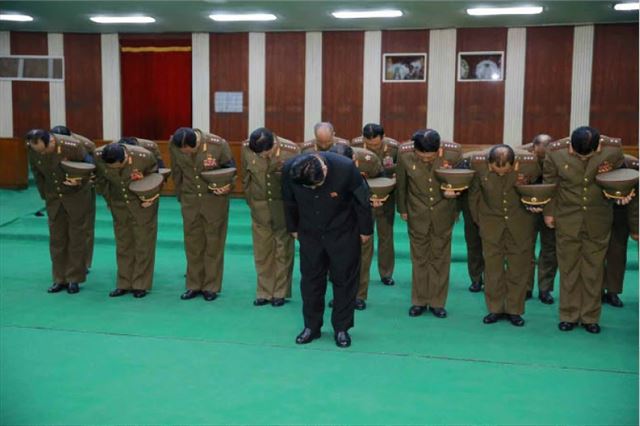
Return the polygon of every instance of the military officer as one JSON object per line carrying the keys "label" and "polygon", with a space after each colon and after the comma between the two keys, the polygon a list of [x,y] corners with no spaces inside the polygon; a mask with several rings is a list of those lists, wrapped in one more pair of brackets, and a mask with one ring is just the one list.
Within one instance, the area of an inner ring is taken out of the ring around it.
{"label": "military officer", "polygon": [[298,156],[286,162],[283,171],[283,181],[282,186],[287,230],[299,240],[300,248],[301,291],[303,302],[304,329],[296,338],[296,344],[306,344],[320,337],[323,318],[327,277],[330,272],[333,285],[334,303],[332,313],[332,323],[334,330],[334,339],[337,346],[343,348],[351,345],[351,338],[348,331],[354,325],[354,308],[358,284],[361,243],[370,239],[373,229],[368,187],[352,161],[342,156],[327,151]]}
{"label": "military officer", "polygon": [[335,136],[335,132],[332,124],[328,122],[319,122],[314,127],[314,139],[304,142],[301,147],[301,153],[310,153],[320,151],[328,151],[333,144],[337,143],[349,145],[348,140],[341,138]]}
{"label": "military officer", "polygon": [[529,184],[537,181],[542,173],[535,155],[529,153],[516,155],[510,146],[500,144],[491,148],[488,154],[476,154],[471,159],[471,168],[476,171],[469,193],[469,207],[474,220],[478,225],[482,242],[485,271],[485,297],[488,313],[482,321],[486,324],[491,324],[506,316],[513,326],[523,326],[525,322],[523,318],[528,280],[528,275],[521,272],[529,267],[534,245],[532,241],[534,233],[535,215],[524,206],[516,189],[516,184]]}
{"label": "military officer", "polygon": [[284,208],[282,198],[282,169],[285,161],[299,154],[299,148],[295,143],[274,134],[267,128],[258,128],[252,132],[248,140],[243,143],[242,156],[243,186],[246,200],[251,210],[253,245],[257,277],[257,286],[255,306],[261,306],[269,303],[276,308],[285,304],[285,298],[291,297],[291,290],[294,254],[294,239],[287,231],[284,216]]}
{"label": "military officer", "polygon": [[144,139],[135,137],[122,137],[119,142],[129,145],[139,146],[146,149],[153,154],[156,159],[157,167],[158,169],[165,168],[165,165],[160,151],[157,143],[151,140]]}
{"label": "military officer", "polygon": [[[627,261],[627,244],[631,229],[629,221],[629,211],[633,208],[632,205],[623,206],[614,204],[613,209],[613,225],[611,231],[611,235],[606,257],[603,294],[602,295],[602,301],[609,304],[614,307],[623,307],[623,303],[619,296],[622,292],[623,288],[623,284]],[[624,163],[624,167],[638,170],[638,159],[629,155],[625,155]],[[637,220],[635,226],[637,229]]]}
{"label": "military officer", "polygon": [[181,205],[187,263],[186,290],[180,297],[184,300],[191,299],[201,294],[206,301],[215,300],[221,290],[224,259],[224,249],[227,233],[230,185],[210,190],[199,174],[205,171],[234,166],[232,155],[227,141],[217,135],[209,134],[197,129],[183,127],[176,130],[171,138],[170,147],[172,174],[175,185],[176,195]]}
{"label": "military officer", "polygon": [[[540,235],[540,250],[538,256],[538,297],[541,302],[545,304],[554,304],[554,299],[552,293],[554,286],[554,282],[557,270],[557,259],[555,247],[555,234],[554,230],[544,225],[544,220],[543,215],[536,215],[533,241],[534,247],[534,253],[532,257],[527,294],[527,299],[531,298],[534,284],[535,272],[535,245],[538,234]],[[552,137],[546,134],[539,134],[534,137],[532,142],[515,149],[518,150],[523,150],[536,156],[542,171],[547,146],[553,141]],[[542,176],[540,176],[539,182],[534,183],[542,183]]]}
{"label": "military officer", "polygon": [[53,134],[41,129],[33,129],[27,133],[25,139],[29,147],[29,162],[40,196],[45,202],[47,211],[50,237],[50,253],[52,264],[53,285],[47,291],[51,293],[56,293],[66,289],[69,294],[79,293],[79,284],[86,280],[86,261],[88,249],[86,241],[86,232],[87,216],[90,212],[91,196],[89,179],[72,179],[66,175],[60,164],[65,160],[92,163],[93,159],[87,152],[82,142],[67,136]]}
{"label": "military officer", "polygon": [[462,151],[459,144],[452,142],[441,142],[439,133],[431,129],[417,131],[412,138],[412,142],[401,144],[398,159],[396,192],[398,210],[403,220],[408,222],[408,226],[412,264],[412,305],[408,314],[413,317],[421,315],[428,309],[438,318],[445,318],[447,314],[445,307],[448,291],[452,231],[456,217],[456,199],[460,193],[449,190],[442,191],[434,171],[439,168],[452,168],[462,159]]}
{"label": "military officer", "polygon": [[[373,208],[374,223],[376,227],[378,246],[377,254],[378,269],[382,284],[390,286],[394,284],[393,275],[395,259],[393,232],[396,204],[394,191],[381,206]],[[396,140],[385,136],[384,128],[380,124],[370,123],[364,126],[361,136],[354,138],[351,142],[352,147],[362,147],[374,153],[380,160],[384,169],[383,176],[391,178],[395,176],[398,151],[398,144]],[[367,262],[363,257],[363,265],[371,262],[370,258]],[[368,250],[366,255],[373,254],[372,250]]]}
{"label": "military officer", "polygon": [[[613,220],[612,202],[606,198],[595,181],[595,175],[621,167],[624,158],[619,140],[600,135],[597,129],[585,126],[575,129],[570,137],[551,143],[548,148],[543,170],[545,183],[558,184],[554,197],[544,208],[545,224],[556,230],[556,249],[560,274],[560,317],[559,328],[562,332],[572,330],[578,322],[590,333],[600,333],[601,291],[603,284],[603,268]],[[631,199],[627,198],[618,202],[626,205]]]}
{"label": "military officer", "polygon": [[97,172],[96,190],[103,196],[112,215],[116,242],[117,274],[116,288],[109,293],[109,297],[118,297],[131,292],[135,298],[144,298],[152,286],[157,235],[158,199],[142,201],[129,188],[130,183],[144,178],[157,170],[156,159],[152,153],[141,147],[121,143],[112,143],[98,148],[96,152]]}

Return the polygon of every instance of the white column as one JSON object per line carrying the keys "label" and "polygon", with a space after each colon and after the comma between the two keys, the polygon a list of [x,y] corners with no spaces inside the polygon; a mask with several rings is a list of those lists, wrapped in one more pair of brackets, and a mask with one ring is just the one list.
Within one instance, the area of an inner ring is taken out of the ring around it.
{"label": "white column", "polygon": [[[49,83],[50,123],[50,127],[58,125],[66,125],[66,108],[65,81],[52,81]],[[63,33],[48,33],[48,55],[64,57],[64,52]],[[67,72],[65,68],[65,76]]]}
{"label": "white column", "polygon": [[434,30],[430,31],[428,78],[428,95],[427,126],[438,131],[443,139],[452,140],[454,131],[455,84],[456,74],[456,29],[447,29],[445,30]]}
{"label": "white column", "polygon": [[[13,110],[12,87],[12,81],[2,80],[0,84],[0,137],[13,137]],[[10,55],[10,31],[0,31],[0,55]]]}
{"label": "white column", "polygon": [[509,28],[507,38],[505,94],[504,111],[503,143],[514,146],[522,145],[523,117],[524,93],[525,73],[526,43],[526,28]]}
{"label": "white column", "polygon": [[[578,26],[574,27],[573,65],[572,70],[571,103],[570,126],[569,132],[578,127],[584,125],[589,125],[590,117],[591,86],[592,80],[593,45],[594,35],[594,25]],[[635,77],[629,76],[629,78],[637,78]]]}
{"label": "white column", "polygon": [[249,33],[249,39],[248,76],[249,80],[248,89],[248,127],[247,136],[256,128],[265,126],[265,107],[266,53],[266,37],[265,33]]}
{"label": "white column", "polygon": [[305,100],[304,133],[305,141],[314,138],[313,129],[314,125],[322,120],[322,32],[306,32],[306,39],[305,64]]}
{"label": "white column", "polygon": [[210,88],[209,33],[192,33],[192,126],[206,132],[210,132]]}
{"label": "white column", "polygon": [[121,120],[122,109],[120,63],[119,40],[117,32],[116,34],[101,34],[101,41],[102,93],[103,129],[103,139],[117,141],[121,136],[122,129]]}
{"label": "white column", "polygon": [[367,123],[380,123],[381,95],[381,73],[382,35],[382,31],[365,31],[364,44],[363,79],[363,113],[362,122],[363,126]]}

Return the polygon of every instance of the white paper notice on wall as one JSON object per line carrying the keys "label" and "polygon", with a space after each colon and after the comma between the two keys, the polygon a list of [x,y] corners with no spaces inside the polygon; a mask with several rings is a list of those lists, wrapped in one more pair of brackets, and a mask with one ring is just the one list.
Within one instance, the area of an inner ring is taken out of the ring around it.
{"label": "white paper notice on wall", "polygon": [[214,98],[215,108],[216,113],[243,113],[243,92],[215,92]]}

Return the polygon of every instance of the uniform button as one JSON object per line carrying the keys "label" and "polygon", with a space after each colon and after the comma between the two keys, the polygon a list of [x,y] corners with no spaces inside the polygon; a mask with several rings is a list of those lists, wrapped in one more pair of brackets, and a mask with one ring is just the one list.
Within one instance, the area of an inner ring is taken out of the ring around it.
{"label": "uniform button", "polygon": [[198,189],[199,188],[202,187],[200,185],[196,185]]}
{"label": "uniform button", "polygon": [[507,200],[503,199],[503,204],[506,204],[507,202]]}
{"label": "uniform button", "polygon": [[62,198],[62,194],[60,193],[58,194],[59,198]]}
{"label": "uniform button", "polygon": [[504,210],[506,213],[508,209],[505,207]]}
{"label": "uniform button", "polygon": [[585,210],[586,212],[587,208],[586,206],[585,206],[583,206],[583,210]]}
{"label": "uniform button", "polygon": [[195,177],[196,180],[200,178],[199,177],[197,174]]}
{"label": "uniform button", "polygon": [[429,187],[429,192],[433,192],[433,188],[431,187]]}
{"label": "uniform button", "polygon": [[269,178],[270,176],[270,174],[267,174],[266,177]]}
{"label": "uniform button", "polygon": [[129,201],[127,199],[126,204],[129,204]]}
{"label": "uniform button", "polygon": [[271,194],[271,191],[268,191],[268,194]]}
{"label": "uniform button", "polygon": [[271,197],[270,199],[269,197],[268,201],[272,201]]}
{"label": "uniform button", "polygon": [[55,181],[53,182],[57,184],[59,182],[57,180],[53,180]]}
{"label": "uniform button", "polygon": [[433,207],[428,208],[431,210],[433,210]]}
{"label": "uniform button", "polygon": [[582,198],[584,199],[582,200],[587,201],[587,198],[585,197]]}
{"label": "uniform button", "polygon": [[587,192],[588,188],[587,190],[587,187],[584,187],[583,190],[585,192]]}
{"label": "uniform button", "polygon": [[584,182],[588,182],[588,179],[586,178],[584,178]]}
{"label": "uniform button", "polygon": [[434,201],[434,198],[433,197],[429,197],[429,198],[430,201]]}
{"label": "uniform button", "polygon": [[270,186],[271,185],[270,182],[267,182],[267,186]]}
{"label": "uniform button", "polygon": [[510,218],[508,216],[504,216],[505,220],[508,220]]}
{"label": "uniform button", "polygon": [[60,187],[56,187],[57,190],[60,191]]}
{"label": "uniform button", "polygon": [[432,179],[430,178],[429,177],[428,182],[432,182]]}
{"label": "uniform button", "polygon": [[201,197],[203,195],[200,193],[198,193],[198,197]]}
{"label": "uniform button", "polygon": [[125,188],[122,188],[122,192],[125,192]]}

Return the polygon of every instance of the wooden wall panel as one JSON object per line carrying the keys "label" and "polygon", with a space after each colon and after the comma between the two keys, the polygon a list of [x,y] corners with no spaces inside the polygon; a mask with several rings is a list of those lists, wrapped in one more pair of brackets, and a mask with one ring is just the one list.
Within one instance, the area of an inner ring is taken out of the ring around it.
{"label": "wooden wall panel", "polygon": [[595,25],[590,121],[590,125],[600,130],[601,133],[622,138],[623,145],[638,146],[638,105],[639,99],[638,70],[638,27],[636,23],[627,25]]}
{"label": "wooden wall panel", "polygon": [[[504,80],[495,82],[456,82],[455,96],[454,141],[464,144],[494,144],[503,142],[504,110],[504,101],[505,87]],[[457,31],[457,52],[465,51],[504,51],[504,76],[508,75],[509,71],[506,67],[506,52],[507,28],[464,28]],[[438,105],[431,105],[433,109]]]}
{"label": "wooden wall panel", "polygon": [[523,118],[523,143],[529,143],[536,134],[546,133],[557,139],[567,136],[569,132],[571,109],[571,91],[572,71],[573,37],[574,28],[570,26],[560,26],[556,27],[533,27],[527,28],[527,45],[526,58]]}
{"label": "wooden wall panel", "polygon": [[304,32],[272,32],[266,34],[266,51],[265,126],[281,136],[296,142],[302,142],[304,138],[305,73],[305,54],[306,38]]}
{"label": "wooden wall panel", "polygon": [[350,139],[361,134],[362,127],[363,75],[364,47],[364,32],[360,31],[323,32],[322,59],[323,74],[322,81],[322,120],[331,122],[334,126],[337,136]]}
{"label": "wooden wall panel", "polygon": [[64,35],[65,87],[66,109],[66,124],[73,132],[83,135],[91,139],[103,138],[102,107],[101,43],[100,34],[82,34],[70,33]]}
{"label": "wooden wall panel", "polygon": [[[27,131],[34,128],[50,129],[49,98],[49,82],[15,81],[12,84],[14,137],[23,138]],[[48,55],[48,50],[47,34],[42,32],[10,32],[11,55]]]}
{"label": "wooden wall panel", "polygon": [[[426,127],[427,107],[427,82],[395,83],[383,83],[381,87],[381,123],[385,129],[387,136],[400,140],[407,140],[415,130]],[[428,53],[429,41],[429,30],[404,30],[400,31],[382,31],[382,53]],[[428,71],[429,56],[427,56],[427,69]],[[429,77],[427,72],[427,81]]]}
{"label": "wooden wall panel", "polygon": [[[210,84],[211,120],[210,125],[211,132],[223,137],[229,141],[244,141],[248,136],[248,37],[248,33],[210,34]],[[216,91],[231,91],[243,93],[243,113],[215,113],[215,95]]]}
{"label": "wooden wall panel", "polygon": [[22,138],[0,138],[0,158],[4,159],[0,172],[0,188],[19,189],[27,188],[28,184],[28,165],[27,148]]}

